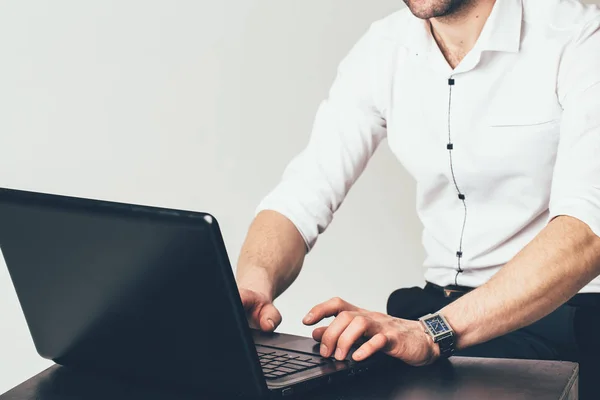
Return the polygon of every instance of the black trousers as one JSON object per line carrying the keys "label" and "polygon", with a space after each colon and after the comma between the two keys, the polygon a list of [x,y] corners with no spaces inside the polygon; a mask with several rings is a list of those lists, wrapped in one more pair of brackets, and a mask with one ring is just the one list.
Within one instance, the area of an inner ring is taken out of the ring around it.
{"label": "black trousers", "polygon": [[[598,388],[596,380],[600,379],[600,336],[600,294],[579,294],[550,314],[532,325],[482,344],[477,345],[456,353],[456,356],[570,361],[580,363],[579,392],[580,400],[598,399]],[[444,296],[442,292],[428,284],[424,289],[416,287],[397,290],[390,295],[387,304],[387,311],[390,316],[411,320],[415,320],[424,315],[435,312],[455,300]]]}

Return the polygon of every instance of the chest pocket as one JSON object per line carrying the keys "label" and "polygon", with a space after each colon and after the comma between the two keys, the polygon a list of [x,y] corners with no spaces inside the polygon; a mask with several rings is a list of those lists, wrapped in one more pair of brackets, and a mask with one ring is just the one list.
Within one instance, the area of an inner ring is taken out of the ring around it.
{"label": "chest pocket", "polygon": [[560,133],[562,111],[552,95],[516,92],[514,95],[497,97],[489,106],[489,112],[482,120],[481,129],[476,141],[477,144],[475,150],[483,163],[501,175],[529,175],[533,177],[547,174],[554,164]]}

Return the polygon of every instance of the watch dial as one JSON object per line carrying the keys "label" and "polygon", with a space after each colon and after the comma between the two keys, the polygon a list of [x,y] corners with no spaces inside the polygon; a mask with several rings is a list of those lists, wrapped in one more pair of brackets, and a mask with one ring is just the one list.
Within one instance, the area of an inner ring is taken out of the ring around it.
{"label": "watch dial", "polygon": [[428,327],[433,334],[437,336],[438,335],[442,333],[448,332],[450,330],[441,317],[437,316],[434,317],[426,320],[425,321],[425,322]]}

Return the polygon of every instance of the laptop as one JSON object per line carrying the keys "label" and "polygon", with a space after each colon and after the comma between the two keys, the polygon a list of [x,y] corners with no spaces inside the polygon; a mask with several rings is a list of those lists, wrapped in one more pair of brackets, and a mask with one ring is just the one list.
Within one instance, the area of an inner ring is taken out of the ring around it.
{"label": "laptop", "polygon": [[321,358],[317,344],[312,338],[276,333],[266,334],[249,328],[217,219],[212,214],[112,202],[0,188],[0,247],[36,349],[40,356],[64,366],[137,382],[216,396],[251,398],[280,397],[304,392],[329,384],[344,381],[387,364],[392,358],[378,354],[360,363],[353,362],[351,355],[344,361]]}

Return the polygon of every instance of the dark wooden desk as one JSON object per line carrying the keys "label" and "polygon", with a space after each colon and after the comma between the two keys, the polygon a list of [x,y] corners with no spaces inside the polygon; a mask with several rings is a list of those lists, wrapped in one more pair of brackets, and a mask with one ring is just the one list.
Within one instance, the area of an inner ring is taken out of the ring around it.
{"label": "dark wooden desk", "polygon": [[[317,391],[304,398],[330,400],[385,400],[448,400],[452,399],[471,400],[493,399],[498,400],[577,400],[578,376],[578,364],[562,362],[478,359],[456,357],[450,362],[444,362],[425,368],[399,368],[377,376],[362,377],[351,384]],[[83,374],[60,367],[54,366],[0,396],[0,400],[93,400],[100,399],[123,400],[191,400],[200,398],[156,389],[140,387]]]}

